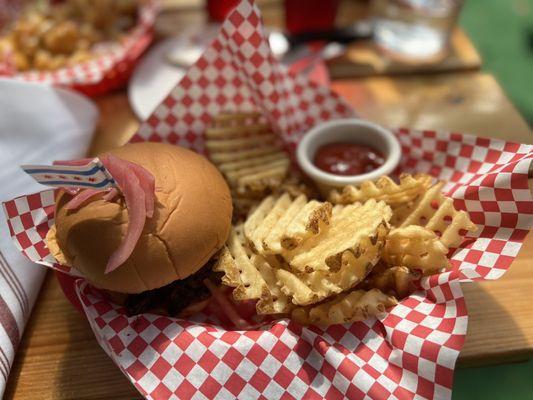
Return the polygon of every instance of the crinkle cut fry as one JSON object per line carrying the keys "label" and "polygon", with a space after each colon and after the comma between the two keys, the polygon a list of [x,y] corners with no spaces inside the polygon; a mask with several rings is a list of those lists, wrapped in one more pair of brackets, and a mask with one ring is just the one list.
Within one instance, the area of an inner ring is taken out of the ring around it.
{"label": "crinkle cut fry", "polygon": [[358,243],[357,249],[346,249],[341,256],[340,266],[338,270],[318,270],[310,272],[295,272],[285,269],[277,269],[276,273],[282,292],[292,298],[292,302],[297,305],[310,305],[321,301],[332,295],[340,293],[349,289],[362,282],[379,260],[382,247],[383,247],[388,230],[387,223],[382,221],[371,238],[366,236]]}
{"label": "crinkle cut fry", "polygon": [[413,269],[421,270],[426,275],[430,275],[449,267],[449,261],[447,257],[448,249],[439,239],[437,235],[431,230],[427,228],[415,225],[411,225],[406,227],[393,229],[389,234],[383,251],[382,258],[388,265],[393,266],[401,265]]}
{"label": "crinkle cut fry", "polygon": [[363,202],[371,198],[384,201],[392,207],[399,204],[414,200],[417,196],[421,194],[431,185],[432,177],[425,174],[417,174],[413,176],[409,174],[402,174],[400,177],[400,183],[398,184],[389,177],[385,176],[380,177],[376,182],[371,181],[367,181],[356,187],[351,185],[345,186],[341,192],[335,190],[330,193],[329,200],[334,204],[351,204],[357,202]]}
{"label": "crinkle cut fry", "polygon": [[[453,200],[444,196],[441,191],[444,184],[442,181],[433,186],[426,192],[409,208],[401,210],[404,215],[395,215],[396,221],[399,227],[406,227],[410,225],[419,225],[431,230],[439,236],[442,243],[448,248],[458,247],[467,231],[474,231],[478,228],[469,218],[468,214],[464,211],[460,211],[456,210],[453,204]],[[395,214],[399,211],[395,210]]]}
{"label": "crinkle cut fry", "polygon": [[[240,195],[266,195],[275,191],[282,183],[287,176],[290,166],[289,156],[279,147],[279,139],[261,119],[260,113],[254,112],[242,112],[240,113],[224,113],[214,117],[212,126],[206,130],[206,145],[210,158],[220,169],[231,187],[232,191]],[[238,208],[239,212],[246,211],[246,202],[241,201]]]}
{"label": "crinkle cut fry", "polygon": [[292,318],[299,323],[303,325],[325,325],[349,323],[357,321],[361,321],[373,316],[376,316],[385,312],[387,307],[391,307],[397,304],[396,298],[386,295],[378,289],[372,289],[368,291],[356,290],[341,294],[328,301],[315,306],[305,307],[299,307],[293,310],[292,314]]}
{"label": "crinkle cut fry", "polygon": [[264,199],[262,203],[250,214],[244,225],[244,233],[252,249],[259,254],[281,254],[284,248],[294,248],[308,238],[317,234],[328,225],[331,215],[331,204],[319,202],[315,200],[307,201],[306,195],[300,195],[293,201],[288,193],[283,193],[280,197],[270,196]]}
{"label": "crinkle cut fry", "polygon": [[[311,236],[295,249],[282,254],[294,271],[330,270],[334,271],[339,269],[342,262],[346,262],[356,257],[360,249],[357,243],[365,237],[373,240],[375,246],[377,240],[376,231],[381,224],[388,230],[388,222],[391,216],[391,209],[383,202],[377,202],[372,198],[363,205],[355,204],[346,206],[332,217],[328,228],[319,235]],[[352,256],[345,251],[351,249]]]}
{"label": "crinkle cut fry", "polygon": [[220,256],[213,269],[224,273],[222,280],[223,284],[235,288],[233,291],[233,297],[237,300],[258,300],[256,307],[258,314],[277,314],[290,312],[292,308],[290,301],[281,291],[276,285],[275,274],[271,265],[267,260],[260,256],[255,255],[249,256],[239,237],[238,232],[232,230],[227,247],[223,249]]}
{"label": "crinkle cut fry", "polygon": [[403,266],[395,266],[378,273],[374,273],[374,271],[370,274],[361,286],[364,289],[370,289],[375,288],[380,290],[384,293],[389,294],[401,299],[407,296],[415,290],[416,286],[415,282],[419,280],[421,276],[419,272]]}

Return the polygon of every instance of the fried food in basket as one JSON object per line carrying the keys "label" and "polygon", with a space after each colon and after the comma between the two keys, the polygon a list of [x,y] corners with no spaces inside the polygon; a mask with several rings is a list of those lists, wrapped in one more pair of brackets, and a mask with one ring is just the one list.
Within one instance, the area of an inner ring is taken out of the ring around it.
{"label": "fried food in basket", "polygon": [[467,231],[474,231],[478,228],[469,218],[468,214],[464,211],[459,211],[455,209],[452,199],[444,196],[441,191],[444,185],[443,181],[438,183],[429,188],[426,192],[413,202],[394,210],[394,214],[392,220],[392,224],[400,228],[407,227],[411,225],[419,225],[436,233],[443,245],[449,248],[458,246],[462,240]]}
{"label": "fried food in basket", "polygon": [[220,257],[213,270],[225,273],[221,281],[226,285],[234,288],[233,295],[236,300],[258,300],[256,307],[258,314],[277,314],[290,312],[292,306],[289,298],[282,293],[280,289],[276,284],[276,279],[273,266],[267,260],[261,256],[249,254],[241,239],[237,231],[233,230],[230,234],[226,248],[222,252]]}
{"label": "fried food in basket", "polygon": [[387,268],[381,271],[373,270],[361,286],[363,288],[371,289],[376,288],[387,294],[391,295],[398,299],[402,299],[412,293],[416,288],[415,282],[420,279],[421,275],[418,271],[402,266],[394,266],[396,267]]}
{"label": "fried food in basket", "polygon": [[215,116],[211,127],[205,131],[206,145],[210,158],[220,169],[233,189],[238,193],[251,193],[264,195],[281,185],[288,172],[290,161],[286,153],[277,146],[277,138],[270,128],[268,124],[262,121],[260,113],[252,112],[248,113],[225,113]]}
{"label": "fried food in basket", "polygon": [[376,316],[385,312],[387,307],[391,307],[397,304],[396,298],[386,295],[378,289],[372,289],[367,291],[363,290],[356,290],[339,295],[328,301],[315,306],[305,307],[299,307],[293,310],[291,316],[294,320],[303,325],[325,325],[349,323],[364,320],[372,316]]}
{"label": "fried food in basket", "polygon": [[[276,191],[282,186],[287,179],[289,172],[290,161],[287,155],[280,147],[276,135],[271,131],[270,127],[257,112],[243,112],[241,113],[222,113],[215,116],[210,127],[205,131],[206,145],[210,159],[216,164],[228,182],[234,199],[235,213],[238,216],[244,215],[267,195]],[[291,189],[298,189],[297,185],[291,185]]]}
{"label": "fried food in basket", "polygon": [[393,229],[388,235],[382,257],[385,262],[390,265],[401,265],[409,268],[423,271],[424,275],[431,275],[449,267],[449,261],[447,257],[448,249],[433,231],[427,228],[416,225],[411,225],[406,227]]}
{"label": "fried food in basket", "polygon": [[[288,159],[275,145],[274,136],[256,114],[218,114],[213,125],[206,133],[208,150],[232,187],[234,202],[245,201],[250,210],[242,224],[235,228],[215,270],[224,272],[223,283],[234,288],[233,295],[236,300],[257,300],[256,307],[258,314],[286,315],[303,324],[325,325],[358,321],[381,313],[415,291],[422,276],[434,274],[449,267],[448,251],[459,244],[466,232],[477,229],[464,211],[456,210],[452,201],[441,193],[443,182],[433,184],[433,178],[427,174],[401,175],[398,183],[386,175],[375,182],[367,181],[358,186],[348,186],[339,191],[332,191],[325,202],[318,199],[294,178],[287,179]],[[280,172],[270,176],[271,181],[263,180],[259,174],[275,171]]]}
{"label": "fried food in basket", "polygon": [[6,62],[14,64],[15,69],[20,72],[31,70],[56,70],[60,68],[72,66],[89,60],[97,54],[96,45],[108,44],[119,40],[124,33],[134,25],[137,18],[138,1],[132,0],[100,0],[96,1],[82,0],[67,0],[60,2],[39,2],[28,6],[17,20],[11,25],[0,39],[0,63]]}
{"label": "fried food in basket", "polygon": [[346,206],[336,215],[332,215],[331,205],[313,200],[308,202],[304,196],[300,196],[292,201],[287,193],[276,199],[272,196],[267,197],[248,218],[244,224],[244,234],[252,250],[258,254],[267,257],[274,255],[284,268],[275,269],[276,277],[283,293],[291,298],[294,304],[305,305],[316,303],[333,294],[339,293],[351,288],[363,280],[378,261],[388,230],[388,220],[391,215],[390,208],[382,202],[370,200],[363,205],[358,204]]}
{"label": "fried food in basket", "polygon": [[306,239],[319,233],[321,229],[329,224],[332,208],[330,203],[322,203],[315,200],[308,201],[306,195],[300,195],[293,201],[288,193],[284,193],[277,199],[273,196],[266,197],[250,215],[244,223],[244,233],[254,251],[260,254],[279,254],[285,249],[294,249]]}
{"label": "fried food in basket", "polygon": [[350,204],[372,198],[384,201],[393,209],[393,215],[390,222],[393,227],[406,227],[412,225],[420,225],[436,233],[444,245],[449,248],[458,246],[467,231],[476,231],[476,226],[470,220],[466,212],[456,210],[451,199],[446,197],[441,193],[445,182],[438,182],[432,186],[432,178],[426,174],[418,174],[414,175],[402,174],[398,185],[391,178],[384,176],[379,178],[375,183],[370,181],[364,182],[358,187],[352,186],[347,186],[341,191],[332,190],[328,199],[334,204]]}
{"label": "fried food in basket", "polygon": [[369,249],[375,248],[378,256],[384,244],[384,240],[389,230],[388,222],[391,216],[391,208],[384,203],[370,199],[362,205],[356,204],[346,206],[338,212],[333,214],[328,228],[304,241],[291,251],[281,253],[293,270],[305,272],[322,270],[327,271],[338,271],[342,268],[359,263],[358,259],[369,254]]}
{"label": "fried food in basket", "polygon": [[431,176],[424,174],[417,174],[413,176],[408,174],[402,174],[400,177],[400,183],[398,184],[389,177],[385,176],[380,177],[376,182],[370,181],[363,182],[358,188],[352,185],[345,186],[342,191],[333,190],[329,196],[329,201],[335,204],[350,204],[358,202],[363,202],[369,199],[374,199],[383,201],[392,207],[412,201],[424,192],[431,184],[432,180]]}
{"label": "fried food in basket", "polygon": [[378,261],[380,256],[380,251],[387,232],[386,225],[382,224],[376,229],[375,240],[367,237],[361,239],[355,251],[347,250],[343,253],[342,261],[340,267],[334,270],[320,270],[309,272],[299,272],[283,269],[276,270],[276,275],[281,286],[283,293],[292,297],[292,303],[299,305],[307,305],[319,302],[334,294],[337,294],[349,289],[362,282]]}

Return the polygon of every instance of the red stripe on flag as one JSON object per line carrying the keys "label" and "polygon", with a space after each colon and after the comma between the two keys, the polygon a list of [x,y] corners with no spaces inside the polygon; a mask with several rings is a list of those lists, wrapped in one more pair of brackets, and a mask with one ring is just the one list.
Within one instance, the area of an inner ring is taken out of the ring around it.
{"label": "red stripe on flag", "polygon": [[17,347],[20,339],[20,332],[16,321],[12,313],[7,304],[0,294],[0,323],[4,328],[12,344],[14,351]]}

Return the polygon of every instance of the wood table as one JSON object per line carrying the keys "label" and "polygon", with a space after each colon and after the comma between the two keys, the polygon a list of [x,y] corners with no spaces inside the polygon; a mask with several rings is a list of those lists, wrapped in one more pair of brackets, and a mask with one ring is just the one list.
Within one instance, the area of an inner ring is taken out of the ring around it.
{"label": "wood table", "polygon": [[[525,122],[510,103],[492,76],[486,74],[472,73],[406,78],[387,78],[383,77],[358,80],[337,81],[332,86],[359,110],[361,116],[385,125],[460,131],[521,142],[533,143],[533,136]],[[7,388],[5,399],[126,399],[139,398],[137,392],[99,347],[87,323],[65,299],[53,275],[49,273],[21,342]],[[533,237],[530,233],[521,252],[506,275],[499,281],[467,284],[463,285],[469,311],[469,322],[467,340],[459,359],[460,365],[481,365],[528,359],[533,353],[533,320],[530,309],[533,299]],[[102,113],[101,122],[92,144],[91,154],[125,143],[136,130],[138,123],[130,109],[124,93],[117,93],[96,100]]]}

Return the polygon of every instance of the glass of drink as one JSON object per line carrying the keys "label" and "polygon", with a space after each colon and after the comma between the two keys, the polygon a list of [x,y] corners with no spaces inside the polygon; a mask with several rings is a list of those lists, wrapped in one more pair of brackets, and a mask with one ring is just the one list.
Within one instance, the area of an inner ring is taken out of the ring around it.
{"label": "glass of drink", "polygon": [[374,40],[378,47],[394,60],[408,63],[435,62],[440,60],[447,54],[449,40],[464,0],[373,0],[372,5],[374,20]]}
{"label": "glass of drink", "polygon": [[334,27],[335,20],[340,0],[285,0],[285,18],[287,31],[292,34],[298,34],[312,32],[328,31]]}

